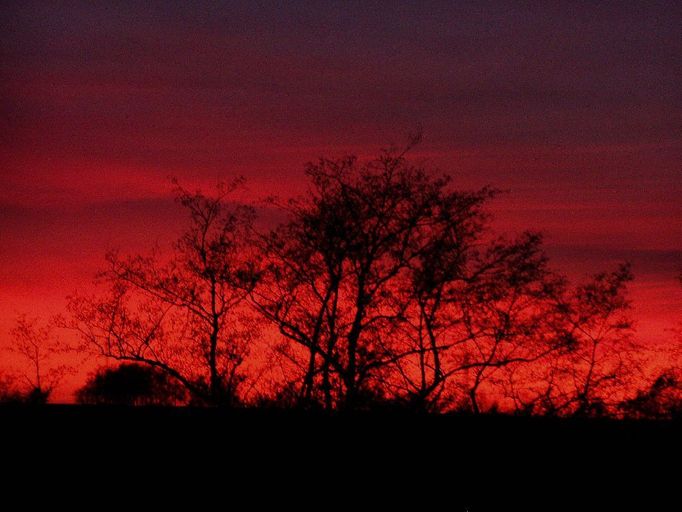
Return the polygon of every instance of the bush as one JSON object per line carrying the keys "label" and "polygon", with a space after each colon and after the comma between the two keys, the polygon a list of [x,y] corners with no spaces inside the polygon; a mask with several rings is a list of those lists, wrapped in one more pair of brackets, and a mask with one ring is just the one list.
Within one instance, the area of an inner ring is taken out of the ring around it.
{"label": "bush", "polygon": [[76,392],[76,401],[81,404],[126,405],[177,405],[186,401],[186,393],[183,387],[170,378],[166,373],[152,367],[126,363],[114,368],[101,368],[91,376],[83,387]]}

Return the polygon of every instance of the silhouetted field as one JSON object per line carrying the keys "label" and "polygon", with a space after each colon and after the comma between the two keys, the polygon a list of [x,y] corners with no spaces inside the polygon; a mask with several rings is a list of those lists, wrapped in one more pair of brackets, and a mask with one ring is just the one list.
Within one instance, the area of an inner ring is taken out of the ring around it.
{"label": "silhouetted field", "polygon": [[490,414],[475,415],[461,414],[427,415],[395,411],[347,413],[245,408],[232,410],[200,407],[150,407],[59,405],[34,406],[0,406],[0,420],[3,430],[23,436],[39,426],[43,434],[33,441],[49,446],[52,435],[76,441],[98,440],[102,446],[124,445],[134,439],[139,444],[141,433],[146,440],[172,440],[180,447],[191,443],[194,435],[215,440],[216,446],[235,444],[240,449],[306,451],[308,446],[331,453],[351,447],[354,451],[400,452],[402,448],[415,448],[427,455],[431,451],[445,457],[456,454],[458,458],[519,457],[530,455],[558,459],[563,456],[570,458],[585,455],[597,460],[601,457],[626,458],[630,453],[634,456],[678,453],[682,422],[675,420],[670,421],[531,417]]}
{"label": "silhouetted field", "polygon": [[[447,498],[446,510],[505,510],[491,506],[501,501],[509,505],[534,507],[548,503],[542,496],[551,495],[555,503],[546,510],[571,503],[620,500],[642,495],[653,504],[674,492],[680,453],[680,421],[621,421],[609,419],[568,419],[490,415],[418,415],[396,412],[340,414],[258,409],[229,410],[198,408],[50,405],[41,407],[1,407],[0,416],[4,438],[45,456],[54,469],[62,461],[69,461],[69,467],[88,468],[78,478],[109,479],[113,474],[127,486],[144,485],[159,478],[168,489],[214,489],[214,485],[243,497],[247,485],[262,485],[264,496],[249,494],[256,501],[273,494],[286,500],[312,489],[329,493],[329,499],[355,502],[365,495],[389,500],[418,499],[423,504]],[[27,456],[19,465],[31,468],[36,459]],[[198,500],[209,496],[197,494]]]}

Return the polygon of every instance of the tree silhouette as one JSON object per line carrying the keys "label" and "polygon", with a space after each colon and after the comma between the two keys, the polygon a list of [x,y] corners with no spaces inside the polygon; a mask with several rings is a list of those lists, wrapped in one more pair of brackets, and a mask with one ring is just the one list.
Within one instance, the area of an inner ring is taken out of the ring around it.
{"label": "tree silhouette", "polygon": [[565,289],[557,294],[554,321],[557,338],[564,340],[561,350],[555,352],[539,364],[510,373],[510,384],[511,394],[518,409],[545,414],[580,415],[601,415],[617,407],[630,383],[637,379],[639,367],[637,356],[642,351],[633,338],[632,322],[628,315],[630,304],[626,297],[626,286],[633,278],[629,265],[624,264],[612,272],[599,273],[590,281],[573,289]]}
{"label": "tree silhouette", "polygon": [[359,165],[354,156],[337,161],[325,160],[309,165],[306,172],[312,184],[308,197],[290,201],[286,207],[291,219],[262,240],[264,259],[268,262],[263,283],[252,291],[252,299],[259,311],[276,325],[283,336],[307,352],[300,389],[301,401],[320,400],[328,406],[355,407],[374,393],[373,384],[381,381],[383,370],[401,356],[390,343],[397,330],[406,300],[399,292],[398,284],[419,248],[421,228],[430,221],[430,211],[447,181],[443,178],[433,179],[421,169],[406,165],[402,155],[387,152],[368,165]]}
{"label": "tree silhouette", "polygon": [[260,241],[265,265],[262,282],[251,293],[254,305],[293,344],[282,344],[281,350],[300,373],[299,398],[302,403],[321,402],[327,407],[358,407],[368,400],[398,399],[420,408],[431,408],[440,401],[447,380],[456,374],[475,373],[467,391],[473,409],[478,410],[477,391],[498,367],[536,359],[556,348],[555,340],[540,339],[530,331],[541,323],[537,306],[548,297],[553,278],[546,269],[538,235],[526,234],[513,242],[487,237],[487,217],[481,208],[496,193],[487,188],[471,192],[454,190],[448,176],[434,176],[422,168],[409,165],[402,152],[389,151],[364,166],[351,157],[335,161],[323,160],[306,168],[312,185],[308,195],[285,204],[290,219]]}
{"label": "tree silhouette", "polygon": [[176,184],[176,198],[191,219],[189,227],[174,245],[172,254],[165,258],[161,255],[122,257],[115,253],[107,254],[108,269],[99,275],[99,279],[110,288],[107,295],[98,297],[72,297],[68,306],[71,316],[65,325],[79,332],[85,349],[90,349],[109,358],[145,364],[163,371],[184,385],[197,401],[218,405],[235,405],[238,395],[237,390],[244,378],[241,368],[255,335],[255,323],[243,306],[244,299],[255,283],[246,240],[253,216],[251,208],[228,203],[227,198],[241,183],[240,179],[231,184],[219,186],[217,196],[207,196],[200,192],[189,192]]}
{"label": "tree silhouette", "polygon": [[[176,187],[178,200],[190,216],[190,225],[169,254],[123,257],[116,253],[107,255],[108,269],[98,275],[106,293],[90,297],[72,297],[69,304],[70,318],[61,324],[79,332],[83,348],[119,361],[145,365],[181,384],[189,392],[189,402],[230,406],[245,402],[244,380],[251,377],[253,385],[261,377],[245,370],[246,359],[259,339],[272,350],[275,361],[264,380],[269,388],[256,390],[259,404],[347,410],[397,406],[424,411],[463,410],[478,413],[497,408],[535,414],[580,415],[617,414],[638,376],[640,347],[635,343],[628,313],[627,284],[633,277],[627,264],[576,287],[550,268],[539,234],[526,232],[512,239],[495,236],[486,206],[498,193],[489,187],[471,191],[457,189],[450,178],[408,163],[406,151],[388,150],[366,164],[351,156],[337,160],[323,159],[305,168],[310,186],[306,194],[279,205],[287,219],[269,230],[256,231],[253,210],[227,201],[240,182],[220,187],[216,197]],[[661,383],[649,395],[660,396]],[[141,372],[137,367],[120,371]]]}
{"label": "tree silhouette", "polygon": [[[666,419],[676,417],[682,417],[682,325],[672,331],[676,335],[672,345],[666,346],[658,353],[660,359],[664,361],[663,367],[654,373],[655,377],[648,387],[638,391],[635,396],[624,401],[619,407],[621,411],[625,416],[637,418],[645,418]],[[682,271],[677,277],[682,285]]]}
{"label": "tree silhouette", "polygon": [[90,377],[84,386],[76,392],[76,402],[83,404],[130,405],[176,405],[185,401],[187,393],[185,388],[165,372],[155,367],[131,363],[124,363],[114,368],[102,368]]}
{"label": "tree silhouette", "polygon": [[10,350],[21,357],[27,365],[27,370],[21,373],[29,389],[22,395],[25,402],[40,404],[47,402],[52,392],[69,370],[68,365],[58,363],[56,360],[60,351],[60,347],[52,326],[48,324],[40,326],[38,320],[29,318],[25,315],[20,315],[16,321],[16,325],[11,331],[12,342]]}
{"label": "tree silhouette", "polygon": [[0,404],[15,403],[19,403],[23,402],[25,398],[18,386],[15,377],[4,373],[0,373]]}
{"label": "tree silhouette", "polygon": [[[537,234],[526,233],[513,242],[500,239],[485,241],[485,217],[478,211],[468,211],[469,219],[448,217],[440,232],[418,256],[409,291],[412,296],[407,332],[409,340],[419,348],[414,355],[398,361],[401,377],[407,388],[409,399],[426,406],[439,408],[439,403],[458,401],[474,412],[481,412],[477,392],[504,367],[536,361],[559,347],[556,338],[547,335],[549,298],[562,281],[547,269],[547,261],[541,249],[541,239]],[[445,385],[453,379],[463,397],[448,391]]]}
{"label": "tree silhouette", "polygon": [[657,376],[648,389],[641,390],[632,398],[624,401],[618,408],[628,417],[654,419],[666,419],[678,417],[682,417],[682,373],[678,367],[663,372]]}

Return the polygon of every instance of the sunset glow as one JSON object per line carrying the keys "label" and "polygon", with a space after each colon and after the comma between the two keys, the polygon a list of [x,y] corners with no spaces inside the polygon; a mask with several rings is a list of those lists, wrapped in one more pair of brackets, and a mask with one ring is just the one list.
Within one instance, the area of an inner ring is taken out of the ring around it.
{"label": "sunset glow", "polygon": [[[333,158],[355,153],[364,162],[389,145],[400,145],[421,125],[424,141],[410,152],[409,160],[452,176],[455,187],[468,190],[490,185],[505,192],[489,204],[497,232],[511,235],[527,230],[543,232],[551,266],[576,281],[629,260],[635,279],[630,288],[638,339],[653,348],[671,345],[682,315],[682,238],[681,39],[682,11],[678,3],[661,1],[608,8],[590,4],[589,12],[572,3],[533,7],[491,2],[469,7],[441,3],[401,2],[391,6],[362,2],[294,4],[283,11],[275,4],[198,2],[191,10],[180,3],[137,4],[77,3],[10,2],[0,7],[2,142],[0,149],[0,350],[9,346],[10,330],[21,312],[46,319],[63,313],[68,294],[89,292],[107,250],[118,248],[129,254],[145,253],[157,245],[166,251],[188,223],[174,200],[169,177],[176,177],[185,188],[209,190],[215,183],[244,175],[247,184],[234,198],[258,209],[260,226],[273,227],[281,219],[263,201],[274,194],[286,200],[306,192],[305,163],[323,156]],[[54,400],[72,402],[74,390],[100,361],[88,361],[55,392]],[[2,350],[2,370],[21,366],[15,356]]]}

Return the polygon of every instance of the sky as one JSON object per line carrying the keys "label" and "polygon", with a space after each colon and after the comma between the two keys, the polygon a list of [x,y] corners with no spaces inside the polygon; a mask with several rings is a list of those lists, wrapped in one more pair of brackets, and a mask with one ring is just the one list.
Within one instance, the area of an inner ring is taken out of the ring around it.
{"label": "sky", "polygon": [[170,241],[183,225],[171,198],[170,175],[188,186],[207,186],[235,175],[246,176],[250,201],[275,193],[285,197],[304,191],[304,162],[351,153],[367,159],[389,144],[401,144],[420,125],[425,141],[411,153],[414,160],[450,174],[463,189],[491,184],[507,192],[491,206],[500,232],[543,231],[555,266],[575,279],[631,260],[636,279],[631,291],[641,337],[657,343],[682,316],[682,287],[676,279],[682,263],[682,5],[678,2],[477,2],[471,5],[449,2],[11,2],[0,5],[0,346],[8,342],[8,329],[17,313],[49,314],[61,311],[67,294],[87,288],[107,249],[119,247],[132,252]]}

